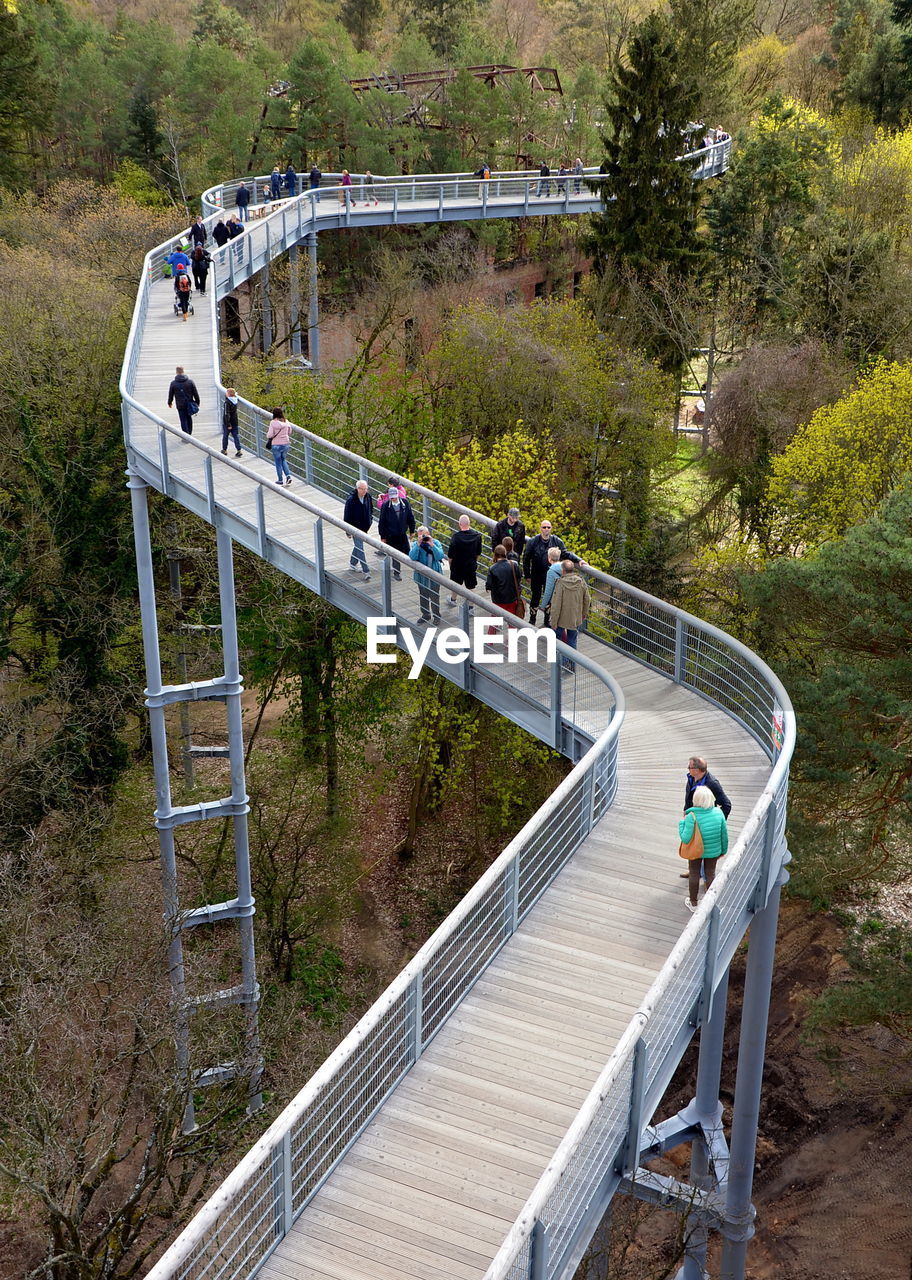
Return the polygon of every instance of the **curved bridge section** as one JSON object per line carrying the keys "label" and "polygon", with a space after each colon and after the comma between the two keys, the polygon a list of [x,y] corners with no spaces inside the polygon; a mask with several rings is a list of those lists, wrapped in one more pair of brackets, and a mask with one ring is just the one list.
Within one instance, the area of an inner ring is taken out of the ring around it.
{"label": "curved bridge section", "polygon": [[[693,1218],[685,1269],[701,1274],[709,1226],[722,1230],[737,1273],[750,1235],[750,1177],[775,914],[787,853],[784,834],[788,766],[795,737],[790,703],[775,676],[741,644],[706,624],[605,574],[589,572],[594,605],[572,680],[532,663],[430,665],[576,761],[572,772],[244,1158],[150,1274],[153,1280],[265,1276],[273,1280],[516,1280],[569,1277],[617,1187],[678,1207]],[[125,435],[134,499],[151,485],[217,528],[221,567],[235,541],[360,620],[394,617],[401,648],[418,610],[409,563],[397,582],[389,553],[367,582],[346,573],[349,549],[341,502],[359,476],[378,488],[387,470],[296,426],[291,454],[294,487],[277,489],[263,444],[266,412],[242,401],[243,461],[222,457],[216,299],[293,243],[306,197],[264,219],[244,237],[241,261],[230,244],[215,265],[215,289],[189,325],[177,325],[160,265],[167,245],[147,255],[121,381]],[[686,762],[694,750],[707,756],[731,795],[733,850],[693,918],[686,913],[674,850]],[[752,921],[747,1005],[731,1158],[722,1130],[718,1091],[728,963]],[[699,1029],[701,1046],[696,1096],[689,1110],[656,1125],[651,1121],[683,1052]],[[176,363],[186,366],[204,401],[190,439],[159,413]],[[693,1182],[685,1186],[646,1172],[640,1161],[682,1141],[694,1142]],[[158,776],[157,825],[244,812],[243,773],[230,799],[189,814],[171,807],[165,778]],[[463,509],[445,497],[409,484],[415,512],[445,538]],[[238,698],[241,678],[226,656],[226,676],[180,696]],[[144,610],[150,707],[175,699],[148,656],[155,639]],[[485,599],[456,587],[455,620],[496,615]],[[141,583],[152,564],[138,537]],[[492,524],[482,513],[469,513],[486,534]],[[337,204],[330,218],[355,217]],[[180,910],[171,885],[168,910]]]}

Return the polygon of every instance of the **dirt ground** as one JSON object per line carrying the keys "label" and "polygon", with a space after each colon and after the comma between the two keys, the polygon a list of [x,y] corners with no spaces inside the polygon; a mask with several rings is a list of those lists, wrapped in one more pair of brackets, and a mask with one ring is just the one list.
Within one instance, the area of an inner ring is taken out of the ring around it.
{"label": "dirt ground", "polygon": [[[912,1261],[912,1047],[882,1028],[844,1032],[836,1043],[837,1054],[825,1062],[817,1049],[801,1041],[803,1017],[813,998],[844,971],[841,928],[829,917],[811,914],[800,902],[783,904],[772,998],[754,1192],[757,1232],[749,1247],[747,1273],[750,1280],[911,1280]],[[656,1280],[676,1273],[673,1219],[663,1211],[650,1211],[638,1221],[632,1244],[627,1241],[625,1267],[601,1272],[615,1280]],[[727,1124],[733,1097],[743,971],[743,953],[733,965],[722,1097]],[[659,1118],[672,1114],[692,1096],[696,1054],[692,1049],[683,1061]],[[688,1151],[682,1147],[663,1162],[667,1173],[686,1177]],[[719,1276],[718,1239],[710,1249],[710,1275]],[[630,1213],[629,1204],[616,1215],[616,1233],[622,1234]],[[622,1246],[617,1238],[611,1248],[616,1257]]]}

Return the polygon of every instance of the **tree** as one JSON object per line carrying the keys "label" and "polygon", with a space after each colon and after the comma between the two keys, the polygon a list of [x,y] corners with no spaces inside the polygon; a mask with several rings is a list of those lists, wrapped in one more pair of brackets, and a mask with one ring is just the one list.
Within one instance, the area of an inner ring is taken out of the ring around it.
{"label": "tree", "polygon": [[[628,48],[628,62],[613,73],[607,107],[609,126],[605,141],[605,178],[598,181],[604,212],[594,218],[592,241],[598,274],[603,275],[626,269],[641,277],[646,288],[657,267],[683,279],[697,271],[704,255],[696,228],[697,194],[689,167],[678,158],[689,146],[688,126],[697,106],[697,89],[675,43],[675,35],[668,21],[653,13],[638,26]],[[659,332],[650,337],[647,349],[668,372],[681,366],[680,351]]]}
{"label": "tree", "polygon": [[351,36],[356,50],[361,53],[369,47],[382,15],[382,0],[344,0],[339,15],[342,23]]}
{"label": "tree", "polygon": [[616,261],[647,274],[658,263],[669,263],[685,274],[696,267],[701,255],[695,224],[697,198],[689,168],[677,159],[688,146],[687,128],[697,106],[697,89],[680,56],[669,21],[653,13],[636,28],[628,48],[628,62],[612,74],[606,108],[607,117],[605,177],[598,182],[605,211],[595,219],[593,236],[598,270],[605,271]]}
{"label": "tree", "polygon": [[29,168],[31,152],[30,135],[45,122],[52,99],[52,87],[41,74],[39,56],[34,33],[26,19],[12,6],[0,4],[0,182],[14,187],[29,179]]}
{"label": "tree", "polygon": [[773,460],[765,514],[774,544],[784,549],[819,546],[831,539],[838,539],[864,519],[912,469],[912,365],[879,361],[835,404],[822,406],[796,434],[784,453]]}
{"label": "tree", "polygon": [[736,55],[751,31],[755,8],[754,0],[670,0],[669,11],[671,23],[676,32],[682,65],[691,69],[698,84],[697,110],[692,118],[712,124],[721,123],[731,109],[735,87]]}
{"label": "tree", "polygon": [[126,156],[132,159],[151,172],[159,170],[164,149],[165,141],[159,128],[158,115],[148,90],[144,88],[138,88],[131,99],[128,110],[128,127],[124,151]]}
{"label": "tree", "polygon": [[426,38],[435,54],[442,59],[450,59],[459,41],[464,25],[474,12],[477,0],[411,0],[410,10],[419,31]]}
{"label": "tree", "polygon": [[756,612],[759,640],[790,692],[798,717],[798,743],[793,770],[793,823],[802,855],[794,863],[801,888],[824,900],[859,882],[896,881],[909,874],[912,827],[912,650],[912,490],[904,488],[889,495],[876,515],[862,521],[804,560],[781,559],[743,582],[747,601]]}

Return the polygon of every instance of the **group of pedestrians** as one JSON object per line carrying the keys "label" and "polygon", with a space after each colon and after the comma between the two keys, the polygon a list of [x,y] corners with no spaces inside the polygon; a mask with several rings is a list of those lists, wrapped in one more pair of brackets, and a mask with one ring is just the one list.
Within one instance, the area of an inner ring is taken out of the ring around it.
{"label": "group of pedestrians", "polygon": [[713,882],[721,859],[728,851],[727,822],[732,806],[720,782],[708,770],[706,759],[694,754],[689,760],[685,783],[684,814],[678,825],[680,855],[688,859],[688,870],[681,873],[681,878],[688,879],[688,893],[684,900],[686,907],[691,913],[697,910],[701,880],[708,890]]}
{"label": "group of pedestrians", "polygon": [[[557,196],[566,194],[572,179],[574,194],[580,194],[584,175],[584,167],[582,159],[578,156],[571,167],[566,162],[561,161],[554,175],[554,179]],[[544,158],[539,165],[539,178],[536,197],[550,196],[551,191],[552,169]]]}

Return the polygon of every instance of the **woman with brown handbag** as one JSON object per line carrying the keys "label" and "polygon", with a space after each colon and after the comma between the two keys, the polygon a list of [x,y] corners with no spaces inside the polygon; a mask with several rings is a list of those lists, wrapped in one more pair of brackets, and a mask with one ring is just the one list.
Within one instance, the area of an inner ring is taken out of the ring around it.
{"label": "woman with brown handbag", "polygon": [[684,901],[689,911],[693,912],[697,909],[701,870],[708,889],[714,881],[718,860],[727,853],[728,845],[727,822],[722,810],[717,807],[712,791],[707,786],[698,786],[692,794],[693,803],[679,822],[680,856],[689,859],[688,895]]}

